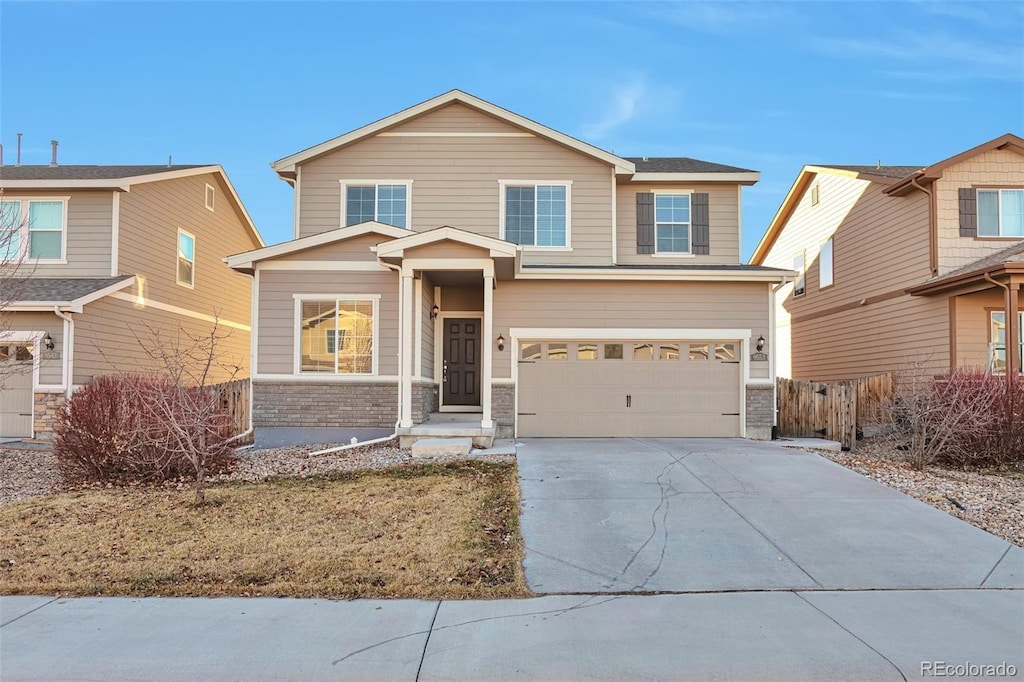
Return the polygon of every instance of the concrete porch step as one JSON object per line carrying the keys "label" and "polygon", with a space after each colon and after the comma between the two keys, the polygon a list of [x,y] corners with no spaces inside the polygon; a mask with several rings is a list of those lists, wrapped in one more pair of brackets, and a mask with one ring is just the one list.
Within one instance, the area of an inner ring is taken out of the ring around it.
{"label": "concrete porch step", "polygon": [[413,458],[459,457],[467,455],[473,446],[472,438],[420,438],[411,445],[411,454]]}

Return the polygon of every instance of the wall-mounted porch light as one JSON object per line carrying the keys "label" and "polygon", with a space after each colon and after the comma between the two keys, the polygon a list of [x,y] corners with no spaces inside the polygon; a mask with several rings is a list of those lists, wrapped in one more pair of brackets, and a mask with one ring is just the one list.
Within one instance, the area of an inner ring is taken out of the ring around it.
{"label": "wall-mounted porch light", "polygon": [[505,339],[500,333],[497,339],[497,349],[500,351],[504,351]]}
{"label": "wall-mounted porch light", "polygon": [[760,335],[756,342],[756,348],[758,352],[763,351],[766,342],[764,336]]}
{"label": "wall-mounted porch light", "polygon": [[46,350],[53,350],[55,346],[54,340],[47,331],[43,339],[43,343]]}
{"label": "wall-mounted porch light", "polygon": [[439,316],[440,309],[438,305],[434,305],[431,309],[429,316],[430,320],[434,320]]}

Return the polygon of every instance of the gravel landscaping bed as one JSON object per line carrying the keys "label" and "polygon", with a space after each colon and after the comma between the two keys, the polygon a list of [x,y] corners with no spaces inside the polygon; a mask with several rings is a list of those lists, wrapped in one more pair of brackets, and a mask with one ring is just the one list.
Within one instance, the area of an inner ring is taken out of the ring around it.
{"label": "gravel landscaping bed", "polygon": [[899,454],[890,442],[865,440],[859,443],[855,452],[815,450],[820,454],[848,468],[907,494],[1015,544],[1024,546],[1024,471],[992,472],[963,471],[934,467],[918,470],[899,460]]}
{"label": "gravel landscaping bed", "polygon": [[0,449],[0,505],[21,501],[34,497],[58,492],[63,486],[56,468],[56,463],[52,451],[40,449],[18,449],[5,447]]}

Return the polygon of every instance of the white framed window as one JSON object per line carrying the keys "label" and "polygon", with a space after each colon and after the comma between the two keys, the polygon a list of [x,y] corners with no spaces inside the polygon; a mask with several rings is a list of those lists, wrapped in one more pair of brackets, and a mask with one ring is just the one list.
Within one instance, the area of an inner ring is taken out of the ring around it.
{"label": "white framed window", "polygon": [[655,208],[656,254],[668,253],[673,254],[687,254],[691,252],[691,210],[689,193],[675,193],[671,194],[655,194]]}
{"label": "white framed window", "polygon": [[40,197],[31,199],[3,198],[0,202],[0,259],[5,260],[25,259],[33,263],[43,264],[52,263],[66,263],[67,208],[69,197]]}
{"label": "white framed window", "polygon": [[410,229],[411,198],[412,180],[341,180],[343,227],[374,221],[400,228]]}
{"label": "white framed window", "polygon": [[378,371],[377,349],[379,332],[379,295],[354,294],[324,295],[297,295],[295,297],[295,374],[377,375]]}
{"label": "white framed window", "polygon": [[[990,339],[991,357],[990,362],[992,371],[996,373],[1005,374],[1007,370],[1007,336],[1006,315],[1005,311],[990,311]],[[1019,357],[1024,361],[1024,312],[1018,312],[1018,349]],[[1019,362],[1019,366],[1024,368],[1024,362]]]}
{"label": "white framed window", "polygon": [[502,239],[528,247],[542,249],[571,248],[571,182],[511,180],[500,180],[500,233]]}
{"label": "white framed window", "polygon": [[977,233],[979,237],[1019,237],[1024,238],[1024,189],[978,189],[977,194]]}
{"label": "white framed window", "polygon": [[805,252],[802,251],[794,256],[792,269],[798,273],[797,281],[795,282],[793,294],[794,297],[800,297],[804,295],[806,291],[805,268]]}
{"label": "white framed window", "polygon": [[212,212],[215,210],[215,188],[209,184],[205,184],[205,207]]}
{"label": "white framed window", "polygon": [[834,281],[833,241],[833,240],[829,240],[821,244],[819,251],[819,289],[823,289],[833,285]]}
{"label": "white framed window", "polygon": [[177,236],[177,272],[176,279],[178,284],[190,288],[194,288],[195,270],[195,236],[183,230],[179,229]]}

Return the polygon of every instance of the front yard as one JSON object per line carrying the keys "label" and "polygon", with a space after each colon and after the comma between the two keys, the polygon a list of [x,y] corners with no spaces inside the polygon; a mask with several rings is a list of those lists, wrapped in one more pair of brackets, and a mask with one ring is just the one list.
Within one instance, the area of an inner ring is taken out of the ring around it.
{"label": "front yard", "polygon": [[254,596],[413,598],[449,599],[526,597],[522,567],[523,549],[518,527],[518,482],[514,463],[460,461],[331,474],[312,478],[277,478],[263,483],[229,482],[209,487],[205,506],[192,507],[193,492],[187,487],[147,486],[66,491],[0,506],[0,594]]}

